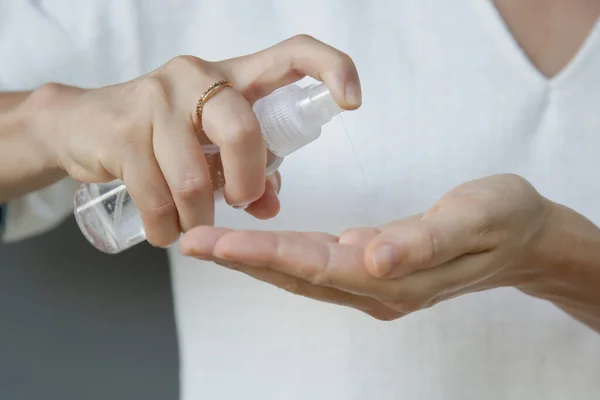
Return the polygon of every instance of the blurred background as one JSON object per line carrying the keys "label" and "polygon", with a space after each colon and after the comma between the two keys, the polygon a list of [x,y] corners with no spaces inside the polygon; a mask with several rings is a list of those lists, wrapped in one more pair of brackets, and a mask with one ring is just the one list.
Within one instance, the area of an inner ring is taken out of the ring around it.
{"label": "blurred background", "polygon": [[113,399],[145,400],[178,398],[178,355],[169,268],[166,252],[144,244],[117,256],[104,255],[87,243],[71,217],[57,229],[38,237],[13,244],[0,244],[0,400],[41,399],[73,399],[100,400]]}

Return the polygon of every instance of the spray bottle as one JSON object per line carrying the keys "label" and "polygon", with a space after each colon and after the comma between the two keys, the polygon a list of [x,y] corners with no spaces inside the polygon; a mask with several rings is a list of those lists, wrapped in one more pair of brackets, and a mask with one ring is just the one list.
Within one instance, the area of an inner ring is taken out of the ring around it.
{"label": "spray bottle", "polygon": [[[286,86],[255,102],[253,108],[261,127],[268,154],[266,169],[267,176],[276,172],[285,157],[315,140],[321,135],[321,127],[342,111],[336,103],[324,83],[302,87],[294,84]],[[106,183],[94,184],[82,184],[75,195],[74,204],[74,214],[79,227],[89,242],[100,251],[111,254],[116,254],[144,241],[146,237],[140,213],[131,199],[123,182],[119,180]],[[223,198],[222,193],[225,183],[219,150],[215,145],[205,145],[204,151],[209,168],[216,201]]]}

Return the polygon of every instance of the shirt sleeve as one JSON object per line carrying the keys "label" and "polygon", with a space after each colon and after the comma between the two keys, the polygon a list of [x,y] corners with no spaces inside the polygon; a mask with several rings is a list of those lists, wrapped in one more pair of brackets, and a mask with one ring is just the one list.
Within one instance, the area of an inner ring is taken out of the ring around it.
{"label": "shirt sleeve", "polygon": [[78,186],[76,182],[70,179],[64,179],[48,187],[13,200],[0,206],[0,237],[3,242],[11,242],[25,239],[42,234],[54,228],[73,213],[73,199]]}

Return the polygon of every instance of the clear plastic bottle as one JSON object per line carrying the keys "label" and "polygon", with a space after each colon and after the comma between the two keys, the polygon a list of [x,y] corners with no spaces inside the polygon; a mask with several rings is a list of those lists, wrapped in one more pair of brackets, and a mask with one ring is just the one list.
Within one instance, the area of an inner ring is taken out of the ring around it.
{"label": "clear plastic bottle", "polygon": [[[277,170],[286,156],[317,139],[321,133],[321,127],[342,111],[333,99],[324,83],[303,88],[294,84],[284,87],[257,101],[254,105],[253,109],[261,126],[263,135],[268,151],[266,174],[271,175]],[[123,182],[118,180],[112,182],[97,184],[82,184],[74,198],[74,212],[77,223],[87,240],[100,251],[111,254],[119,253],[145,240],[146,237],[140,213],[130,197]],[[216,200],[220,200],[225,182],[219,150],[216,145],[207,145],[204,149],[210,172]]]}

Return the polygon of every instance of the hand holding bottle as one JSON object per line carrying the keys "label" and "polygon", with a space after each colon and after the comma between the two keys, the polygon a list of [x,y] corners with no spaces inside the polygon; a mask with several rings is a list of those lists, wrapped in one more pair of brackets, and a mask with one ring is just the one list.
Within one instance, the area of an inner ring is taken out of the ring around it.
{"label": "hand holding bottle", "polygon": [[[219,149],[224,181],[224,197],[228,204],[245,209],[259,217],[269,216],[259,205],[265,193],[267,153],[260,126],[251,106],[255,101],[277,89],[308,75],[325,82],[336,102],[344,109],[357,108],[361,103],[360,89],[357,72],[351,59],[341,52],[308,36],[297,36],[254,54],[218,62],[210,62],[191,56],[177,57],[151,73],[122,84],[89,90],[54,84],[44,85],[32,95],[32,105],[36,115],[33,132],[51,160],[75,179],[84,182],[107,182],[118,179],[123,181],[132,200],[140,211],[147,240],[155,246],[166,246],[177,240],[179,234],[199,225],[212,224],[214,209],[213,185],[203,146],[213,144]],[[212,84],[223,80],[231,82],[232,86],[221,89],[204,104],[201,122],[197,116],[196,108],[199,98]],[[266,186],[273,192],[275,185],[271,183]]]}

